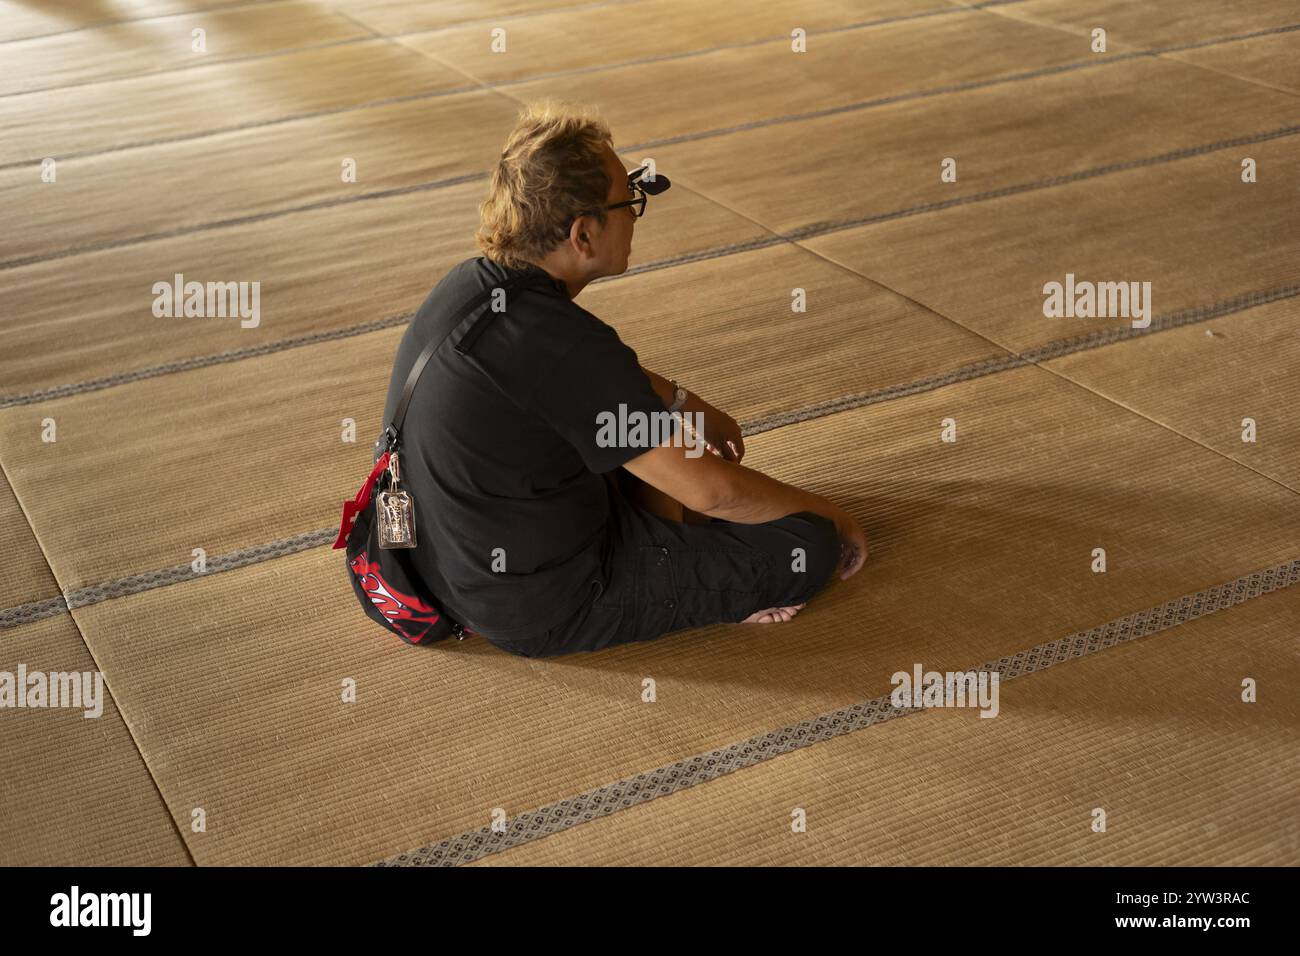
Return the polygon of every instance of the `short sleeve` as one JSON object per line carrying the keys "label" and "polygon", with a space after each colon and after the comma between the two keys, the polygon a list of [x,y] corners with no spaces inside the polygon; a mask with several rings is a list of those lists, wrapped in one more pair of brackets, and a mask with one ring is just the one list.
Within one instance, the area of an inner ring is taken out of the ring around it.
{"label": "short sleeve", "polygon": [[669,443],[678,427],[674,416],[670,415],[641,367],[636,352],[621,341],[613,328],[597,319],[538,379],[528,406],[576,449],[591,472],[598,474],[614,470],[653,447]]}

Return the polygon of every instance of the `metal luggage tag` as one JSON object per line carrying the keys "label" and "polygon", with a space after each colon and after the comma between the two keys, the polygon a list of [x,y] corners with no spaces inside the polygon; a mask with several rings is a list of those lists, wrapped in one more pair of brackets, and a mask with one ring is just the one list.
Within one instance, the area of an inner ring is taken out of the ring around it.
{"label": "metal luggage tag", "polygon": [[387,466],[392,479],[389,489],[378,493],[376,509],[379,526],[379,546],[385,549],[416,548],[416,528],[414,514],[414,503],[409,493],[400,488],[400,472],[397,452],[392,452]]}

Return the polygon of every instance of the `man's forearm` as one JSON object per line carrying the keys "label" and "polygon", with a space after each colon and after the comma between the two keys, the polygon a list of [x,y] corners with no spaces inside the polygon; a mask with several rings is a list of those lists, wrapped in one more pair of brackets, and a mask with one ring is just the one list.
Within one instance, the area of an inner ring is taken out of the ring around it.
{"label": "man's forearm", "polygon": [[744,524],[764,523],[801,511],[810,511],[834,519],[835,506],[825,498],[780,481],[755,470],[733,462],[718,462],[730,470],[729,479],[726,483],[727,492],[717,506],[703,512],[709,516]]}
{"label": "man's forearm", "polygon": [[[729,477],[725,498],[717,507],[701,512],[706,515],[740,523],[762,523],[802,511],[810,511],[832,517],[833,504],[826,499],[773,478],[734,462],[727,462],[733,471]],[[672,404],[674,390],[670,381],[643,366],[642,370],[648,377],[652,386],[667,408]],[[694,393],[689,393],[683,412],[704,412],[706,423],[710,414],[716,413],[716,409]]]}

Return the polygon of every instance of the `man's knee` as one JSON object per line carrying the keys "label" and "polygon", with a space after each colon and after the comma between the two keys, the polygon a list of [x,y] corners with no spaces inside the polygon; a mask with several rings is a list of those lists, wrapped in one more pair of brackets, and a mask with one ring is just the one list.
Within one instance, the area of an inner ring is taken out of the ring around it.
{"label": "man's knee", "polygon": [[795,542],[792,548],[791,570],[796,572],[795,599],[806,600],[823,588],[830,579],[839,564],[840,558],[840,544],[839,535],[833,520],[812,512],[800,512],[781,519]]}

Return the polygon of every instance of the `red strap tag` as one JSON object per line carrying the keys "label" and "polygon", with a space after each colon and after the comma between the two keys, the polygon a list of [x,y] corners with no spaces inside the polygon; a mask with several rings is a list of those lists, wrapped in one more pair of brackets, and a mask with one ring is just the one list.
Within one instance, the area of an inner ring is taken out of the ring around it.
{"label": "red strap tag", "polygon": [[377,480],[388,465],[390,454],[386,451],[376,463],[372,471],[353,500],[344,502],[339,535],[332,546],[334,550],[344,548],[357,516],[368,506]]}

